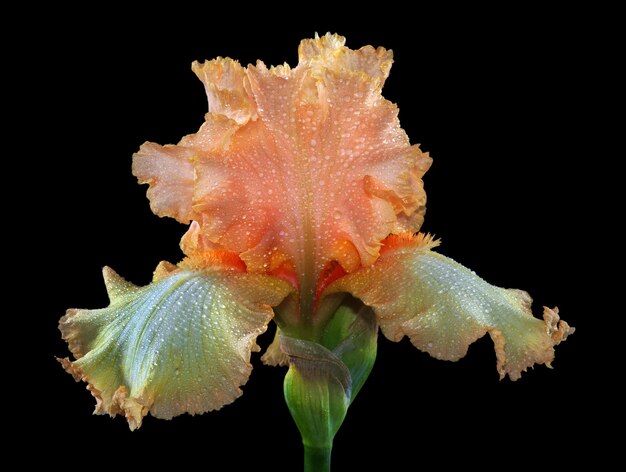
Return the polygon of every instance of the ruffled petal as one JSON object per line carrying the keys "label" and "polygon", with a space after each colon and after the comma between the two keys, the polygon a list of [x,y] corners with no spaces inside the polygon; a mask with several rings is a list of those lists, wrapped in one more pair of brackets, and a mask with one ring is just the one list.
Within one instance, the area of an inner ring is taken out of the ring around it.
{"label": "ruffled petal", "polygon": [[241,273],[234,270],[181,270],[170,264],[161,264],[155,273],[155,281],[146,287],[137,287],[125,281],[109,268],[104,268],[104,276],[111,303],[108,308],[92,310],[72,309],[60,320],[60,330],[76,360],[60,359],[64,367],[78,380],[84,380],[97,400],[96,413],[123,414],[128,420],[131,430],[140,427],[144,416],[149,412],[155,417],[168,419],[183,413],[197,414],[221,408],[241,395],[240,386],[246,383],[252,369],[250,362],[251,351],[258,350],[255,340],[265,329],[272,316],[271,306],[277,305],[292,288],[289,284],[273,277]]}
{"label": "ruffled petal", "polygon": [[267,348],[265,352],[261,358],[264,364],[271,366],[284,366],[288,365],[288,356],[282,350],[280,346],[280,339],[281,331],[278,326],[276,332],[272,342]]}
{"label": "ruffled petal", "polygon": [[[368,46],[355,51],[344,46],[345,38],[329,34],[323,37],[303,41],[299,50],[299,64],[293,69],[286,65],[268,68],[261,62],[243,69],[236,61],[221,58],[192,66],[205,85],[209,99],[209,112],[199,133],[185,137],[176,148],[183,148],[184,157],[175,157],[184,170],[175,169],[160,155],[162,148],[147,143],[135,157],[135,175],[152,186],[149,195],[156,213],[195,223],[183,243],[187,254],[193,257],[195,249],[219,249],[235,253],[244,261],[249,271],[269,273],[284,265],[292,269],[305,298],[314,297],[317,278],[332,261],[338,261],[347,273],[373,263],[378,257],[381,241],[391,233],[417,230],[422,223],[425,205],[422,177],[430,165],[430,158],[411,143],[399,124],[397,107],[382,97],[381,90],[392,63],[392,51]],[[159,187],[176,189],[175,195],[160,196]]]}
{"label": "ruffled petal", "polygon": [[[317,274],[329,261],[336,260],[348,271],[355,270],[361,264],[369,265],[377,258],[381,240],[390,233],[407,229],[416,230],[421,222],[425,202],[421,178],[430,163],[430,158],[411,145],[397,118],[397,108],[381,96],[381,86],[392,64],[391,51],[369,47],[354,51],[343,46],[344,38],[328,35],[304,42],[300,48],[300,62],[294,70],[268,68],[262,63],[248,69],[248,75],[262,125],[258,137],[241,143],[255,146],[253,152],[241,152],[241,160],[248,160],[247,168],[268,176],[261,182],[251,174],[241,178],[259,184],[256,190],[267,200],[267,188],[278,197],[270,200],[279,211],[284,227],[270,226],[267,230],[301,270],[305,265],[302,254],[313,254],[313,269]],[[250,254],[262,254],[266,252],[263,246],[250,248]],[[267,162],[267,168],[277,170],[275,177],[259,168]]]}
{"label": "ruffled petal", "polygon": [[209,111],[214,114],[225,116],[242,125],[252,118],[256,118],[256,108],[252,97],[246,88],[246,77],[245,70],[238,62],[228,58],[219,58],[202,63],[193,61],[192,69],[197,76],[204,84],[208,99]]}
{"label": "ruffled petal", "polygon": [[203,176],[196,175],[197,162],[203,159],[205,155],[227,147],[230,139],[238,126],[235,122],[222,115],[214,114],[207,114],[205,122],[197,133],[183,137],[178,145],[160,145],[148,142],[144,143],[133,157],[132,172],[141,184],[150,184],[147,194],[153,212],[160,217],[172,217],[182,223],[188,223],[193,219],[198,218],[198,212],[194,210],[194,202],[201,200],[205,191],[214,191],[223,179],[223,175],[214,165],[213,173],[205,172]]}
{"label": "ruffled petal", "polygon": [[189,223],[192,201],[194,177],[194,170],[192,160],[194,156],[194,150],[185,147],[168,145],[164,147],[147,141],[134,156],[133,163],[133,173],[138,179],[140,184],[146,183],[150,185],[147,193],[153,213],[162,217],[171,217],[182,223]]}
{"label": "ruffled petal", "polygon": [[433,245],[432,240],[422,237],[391,238],[389,246],[374,265],[339,279],[329,287],[327,293],[347,292],[360,299],[375,310],[383,333],[392,341],[398,341],[406,335],[416,347],[439,359],[455,361],[464,356],[470,344],[488,332],[494,342],[497,358],[497,369],[502,379],[507,373],[512,380],[518,379],[523,371],[535,364],[550,364],[554,357],[554,347],[575,331],[565,321],[559,321],[558,309],[544,308],[543,320],[533,317],[530,307],[532,301],[526,292],[492,286],[466,268],[446,257],[430,250]]}

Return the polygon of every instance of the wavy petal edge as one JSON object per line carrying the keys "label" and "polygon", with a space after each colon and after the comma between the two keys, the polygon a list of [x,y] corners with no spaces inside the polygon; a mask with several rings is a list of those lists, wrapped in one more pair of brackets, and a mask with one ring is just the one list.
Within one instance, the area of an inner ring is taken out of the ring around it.
{"label": "wavy petal edge", "polygon": [[269,276],[246,274],[232,269],[188,270],[163,262],[155,270],[153,283],[145,287],[135,287],[107,267],[102,271],[111,302],[108,308],[92,310],[70,309],[60,321],[59,328],[76,360],[57,358],[63,367],[77,381],[86,381],[88,389],[96,399],[95,414],[124,415],[132,431],[140,427],[143,419],[149,412],[155,417],[168,419],[183,413],[197,414],[218,409],[239,397],[252,369],[250,353],[257,350],[256,337],[265,331],[273,315],[271,307],[277,305],[293,289],[286,282]]}
{"label": "wavy petal edge", "polygon": [[470,344],[488,333],[494,342],[497,363],[496,367],[501,379],[508,375],[512,381],[519,379],[522,373],[535,364],[544,364],[550,368],[554,357],[554,348],[576,330],[559,318],[558,309],[544,307],[543,320],[533,317],[531,309],[531,298],[526,292],[492,286],[463,266],[440,254],[430,250],[437,242],[426,236],[405,235],[393,238],[374,265],[343,277],[329,286],[324,295],[340,292],[350,293],[374,309],[383,332],[388,339],[398,342],[406,335],[416,347],[438,359],[455,361],[465,356]]}

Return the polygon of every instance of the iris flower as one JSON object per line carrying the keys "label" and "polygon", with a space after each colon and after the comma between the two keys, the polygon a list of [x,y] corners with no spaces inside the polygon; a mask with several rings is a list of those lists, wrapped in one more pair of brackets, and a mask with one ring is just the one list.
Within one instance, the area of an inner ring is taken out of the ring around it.
{"label": "iris flower", "polygon": [[298,67],[286,65],[268,68],[261,62],[245,67],[226,57],[191,65],[206,88],[209,110],[198,132],[184,137],[177,145],[143,144],[133,159],[133,172],[140,182],[149,184],[148,195],[153,213],[190,225],[180,244],[186,257],[176,265],[164,261],[156,267],[152,284],[138,288],[106,267],[103,272],[111,305],[102,309],[70,309],[60,321],[60,329],[75,359],[59,359],[76,380],[84,380],[96,400],[96,414],[124,415],[134,430],[148,413],[165,420],[184,413],[198,414],[221,408],[238,398],[251,372],[250,353],[259,349],[255,341],[272,320],[278,325],[276,337],[261,359],[269,365],[289,365],[284,384],[286,402],[303,437],[306,470],[328,470],[333,437],[375,362],[378,327],[393,342],[407,336],[416,347],[438,359],[454,361],[464,357],[470,344],[487,333],[494,341],[499,375],[515,380],[533,364],[551,364],[555,346],[573,332],[554,309],[544,308],[542,320],[531,315],[531,298],[523,291],[494,287],[463,266],[433,250],[439,242],[419,231],[424,218],[426,199],[422,179],[432,160],[410,141],[398,122],[398,108],[380,95],[392,63],[392,51],[368,46],[351,51],[341,36],[329,34],[300,42]]}

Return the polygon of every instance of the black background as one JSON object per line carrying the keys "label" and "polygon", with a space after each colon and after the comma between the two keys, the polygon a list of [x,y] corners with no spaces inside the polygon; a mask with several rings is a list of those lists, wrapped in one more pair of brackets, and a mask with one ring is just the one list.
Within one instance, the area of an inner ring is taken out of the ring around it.
{"label": "black background", "polygon": [[[413,348],[406,339],[396,345],[380,336],[378,362],[335,439],[334,470],[375,469],[380,462],[389,470],[422,469],[427,465],[475,467],[538,466],[547,450],[553,455],[548,464],[565,463],[582,454],[589,442],[592,408],[580,389],[601,380],[587,356],[590,323],[581,305],[582,281],[572,262],[571,240],[588,216],[581,177],[571,170],[578,165],[576,115],[581,99],[572,100],[571,90],[580,86],[579,25],[565,15],[520,12],[464,19],[464,11],[436,16],[416,15],[403,25],[394,21],[410,14],[396,9],[388,17],[372,11],[369,21],[296,19],[269,23],[241,24],[237,15],[253,17],[253,12],[235,10],[228,16],[187,13],[129,20],[123,12],[101,12],[53,23],[31,54],[36,67],[30,96],[35,98],[29,121],[45,125],[33,139],[40,139],[35,185],[39,203],[38,255],[51,269],[45,293],[33,301],[37,307],[37,412],[24,439],[36,437],[73,448],[83,466],[95,462],[99,451],[134,454],[139,464],[156,465],[175,456],[182,468],[203,460],[205,470],[299,470],[301,458],[300,437],[282,400],[283,369],[266,367],[253,355],[254,370],[241,398],[219,411],[195,417],[183,416],[167,422],[148,417],[139,431],[130,433],[124,420],[91,415],[94,399],[56,364],[54,355],[68,355],[55,325],[67,307],[102,307],[108,303],[99,269],[107,264],[136,284],[146,284],[159,260],[179,261],[178,241],[186,228],[172,220],[158,218],[151,213],[144,192],[130,172],[131,156],[145,140],[171,144],[200,127],[206,108],[204,89],[190,69],[191,61],[229,55],[245,64],[261,59],[267,64],[296,63],[299,40],[328,30],[345,35],[352,49],[368,44],[394,49],[395,61],[383,95],[400,106],[400,121],[413,142],[430,152],[435,162],[425,178],[429,204],[424,229],[444,239],[440,251],[469,267],[493,284],[525,289],[533,296],[537,315],[542,305],[559,306],[563,317],[579,331],[558,349],[553,371],[540,365],[517,382],[498,381],[492,344],[487,336],[472,346],[467,357],[456,363],[437,361]],[[272,340],[269,332],[258,341],[264,346]]]}

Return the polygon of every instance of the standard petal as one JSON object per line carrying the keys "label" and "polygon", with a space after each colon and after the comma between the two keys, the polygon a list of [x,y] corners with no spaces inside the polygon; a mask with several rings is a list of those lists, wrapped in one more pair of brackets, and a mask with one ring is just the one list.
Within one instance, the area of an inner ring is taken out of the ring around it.
{"label": "standard petal", "polygon": [[205,156],[218,150],[227,148],[230,140],[238,125],[233,121],[224,116],[215,114],[207,114],[203,124],[197,133],[188,135],[182,138],[178,145],[161,145],[149,142],[144,143],[133,156],[132,171],[137,178],[140,184],[150,184],[147,194],[153,212],[160,217],[172,217],[182,223],[188,223],[197,217],[193,210],[194,202],[202,198],[203,192],[214,190],[223,178],[224,173],[214,166],[213,171],[206,177],[198,179],[195,172],[196,163]]}
{"label": "standard petal", "polygon": [[[318,273],[329,261],[336,260],[348,271],[373,263],[378,255],[381,240],[390,233],[418,229],[423,217],[425,201],[421,178],[430,165],[430,157],[411,145],[397,118],[397,107],[382,97],[381,88],[392,62],[390,50],[368,47],[355,51],[343,46],[344,38],[328,35],[301,43],[299,65],[292,70],[268,68],[262,63],[247,68],[251,91],[257,104],[261,126],[256,138],[242,140],[236,162],[246,161],[250,174],[239,178],[253,194],[259,193],[264,203],[279,209],[285,227],[271,226],[266,230],[290,256],[299,273],[307,263],[301,255],[313,253],[313,270]],[[266,247],[252,247],[243,257],[267,253]],[[254,199],[249,199],[253,204],[248,218],[256,218]],[[253,173],[267,178],[253,178]],[[267,195],[268,188],[273,196]]]}
{"label": "standard petal", "polygon": [[103,270],[111,303],[108,308],[92,310],[69,310],[60,321],[60,329],[77,361],[61,359],[63,366],[79,380],[88,381],[88,388],[97,399],[96,413],[124,414],[132,430],[139,427],[144,416],[149,412],[155,417],[168,419],[183,413],[197,414],[221,408],[241,395],[240,386],[246,382],[252,369],[250,362],[251,351],[258,349],[255,342],[257,336],[264,332],[272,314],[271,306],[277,305],[291,289],[290,285],[276,278],[242,273],[235,270],[181,270],[162,263],[156,272],[155,282],[145,287],[137,287],[125,281],[109,268]]}
{"label": "standard petal", "polygon": [[[392,51],[368,46],[354,51],[344,46],[345,38],[329,34],[301,42],[297,67],[282,66],[268,68],[261,62],[243,69],[236,61],[221,58],[201,64],[194,62],[193,69],[206,86],[210,109],[202,129],[196,134],[185,137],[176,147],[184,150],[185,158],[162,158],[160,148],[143,148],[135,157],[135,173],[142,182],[150,183],[152,206],[156,214],[173,216],[182,222],[195,221],[183,244],[186,255],[196,257],[196,250],[222,250],[237,254],[246,265],[248,271],[258,273],[290,272],[300,291],[301,311],[311,317],[319,275],[337,260],[347,273],[373,263],[378,256],[382,240],[392,233],[418,230],[422,222],[426,199],[421,179],[431,163],[430,157],[411,144],[399,123],[397,107],[382,97],[381,90],[392,64]],[[168,166],[180,162],[182,176]],[[169,191],[162,196],[158,188]]]}
{"label": "standard petal", "polygon": [[152,211],[157,215],[162,217],[166,216],[174,218],[182,223],[189,223],[194,185],[194,170],[192,162],[194,151],[185,147],[168,145],[163,147],[155,143],[145,142],[133,157],[133,173],[138,179],[139,183],[148,183],[150,187],[147,193]]}
{"label": "standard petal", "polygon": [[391,238],[390,245],[373,266],[343,277],[330,286],[327,293],[347,292],[360,299],[375,310],[383,333],[391,340],[398,341],[406,335],[416,347],[439,359],[455,361],[464,356],[470,344],[487,333],[493,338],[497,357],[497,369],[502,379],[507,373],[512,380],[518,379],[523,371],[535,364],[550,364],[554,357],[554,347],[575,331],[565,321],[559,321],[558,310],[544,309],[543,320],[534,318],[530,309],[532,299],[523,291],[499,288],[489,284],[469,270],[451,259],[430,250],[432,242],[422,237]]}

